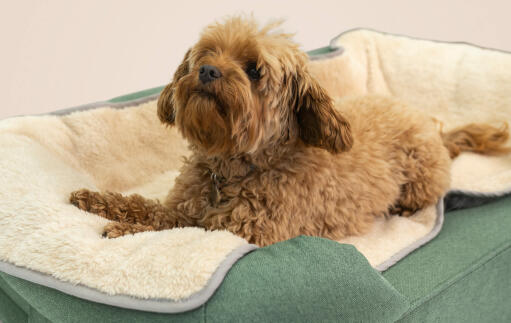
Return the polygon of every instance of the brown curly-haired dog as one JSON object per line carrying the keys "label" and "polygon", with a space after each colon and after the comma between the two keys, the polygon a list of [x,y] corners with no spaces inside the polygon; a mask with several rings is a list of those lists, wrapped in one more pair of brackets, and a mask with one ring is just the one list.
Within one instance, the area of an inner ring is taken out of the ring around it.
{"label": "brown curly-haired dog", "polygon": [[267,245],[301,235],[314,235],[337,240],[345,236],[364,233],[375,218],[396,210],[405,215],[437,201],[449,187],[450,152],[453,156],[461,150],[470,150],[485,153],[498,153],[507,139],[507,129],[498,129],[485,125],[470,125],[442,136],[430,118],[398,101],[386,97],[368,96],[341,100],[335,104],[322,87],[307,71],[308,58],[286,34],[271,32],[272,25],[259,29],[254,21],[234,17],[223,24],[215,24],[206,28],[197,44],[187,52],[171,83],[162,92],[158,102],[158,115],[162,122],[176,126],[191,145],[192,155],[186,162],[166,200],[161,204],[136,195],[125,197],[115,193],[100,193],[81,190],[71,194],[71,202],[78,207],[115,221],[105,227],[105,235],[111,238],[130,233],[198,225],[209,230],[225,229],[261,246]]}

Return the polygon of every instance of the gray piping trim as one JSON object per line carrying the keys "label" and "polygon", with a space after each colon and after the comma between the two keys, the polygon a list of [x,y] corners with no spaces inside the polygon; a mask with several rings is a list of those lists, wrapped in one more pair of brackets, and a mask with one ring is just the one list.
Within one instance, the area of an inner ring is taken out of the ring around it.
{"label": "gray piping trim", "polygon": [[179,313],[192,310],[202,305],[211,297],[222,282],[227,273],[236,261],[248,253],[258,248],[258,247],[252,244],[247,244],[241,246],[234,250],[223,260],[210,279],[205,287],[196,293],[183,300],[175,301],[164,299],[143,299],[125,295],[109,295],[88,287],[81,285],[77,285],[59,280],[49,275],[2,261],[0,261],[0,271],[19,278],[38,284],[55,289],[67,294],[94,302],[130,309],[162,313]]}
{"label": "gray piping trim", "polygon": [[443,41],[431,39],[422,38],[399,34],[380,31],[370,28],[357,27],[359,28],[353,28],[345,31],[339,34],[332,39],[330,43],[330,47],[335,48],[342,47],[338,42],[341,37],[346,34],[357,31],[370,31],[375,32],[379,34],[392,36],[401,37],[413,40],[427,41],[437,43],[449,44],[458,45],[465,45],[478,48],[480,49],[493,51],[502,53],[507,54],[511,54],[511,51],[507,51],[505,50],[488,47],[480,46],[472,43],[459,41]]}
{"label": "gray piping trim", "polygon": [[438,235],[443,225],[444,219],[444,207],[443,198],[437,202],[436,209],[437,216],[435,224],[431,231],[426,235],[412,244],[402,249],[389,258],[389,259],[375,267],[375,269],[381,272],[386,270],[392,266],[412,252],[420,247],[430,241]]}
{"label": "gray piping trim", "polygon": [[135,99],[120,102],[100,101],[82,105],[78,106],[54,111],[46,113],[26,115],[20,115],[8,117],[6,119],[28,116],[51,116],[49,115],[58,116],[63,116],[68,115],[75,112],[80,112],[93,109],[104,107],[108,107],[116,109],[120,109],[124,108],[139,105],[151,101],[158,99],[160,94],[159,93]]}
{"label": "gray piping trim", "polygon": [[155,94],[144,97],[127,101],[119,102],[100,101],[75,107],[54,111],[43,115],[51,115],[62,116],[70,114],[75,112],[79,112],[97,108],[102,107],[109,107],[119,109],[141,104],[154,100],[158,99],[159,94]]}

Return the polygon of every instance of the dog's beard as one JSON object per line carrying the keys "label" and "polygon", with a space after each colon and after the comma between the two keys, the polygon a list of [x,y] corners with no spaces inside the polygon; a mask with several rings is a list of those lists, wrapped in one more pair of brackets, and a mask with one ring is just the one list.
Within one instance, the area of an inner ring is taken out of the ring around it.
{"label": "dog's beard", "polygon": [[217,96],[217,95],[209,91],[201,89],[193,90],[188,101],[192,100],[196,101],[198,105],[204,104],[203,110],[210,112],[216,112],[223,118],[227,117],[227,113],[226,109],[224,105]]}
{"label": "dog's beard", "polygon": [[219,154],[226,153],[230,145],[231,137],[231,130],[227,121],[227,117],[225,109],[216,97],[211,93],[199,91],[193,91],[187,101],[181,112],[179,123],[180,129],[184,137],[188,139],[192,144],[203,149],[207,154]]}

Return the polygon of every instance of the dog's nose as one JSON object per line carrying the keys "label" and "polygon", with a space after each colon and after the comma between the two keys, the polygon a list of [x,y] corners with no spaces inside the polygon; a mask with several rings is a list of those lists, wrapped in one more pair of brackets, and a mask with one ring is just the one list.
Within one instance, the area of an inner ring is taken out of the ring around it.
{"label": "dog's nose", "polygon": [[206,84],[219,78],[222,76],[221,72],[214,66],[208,65],[204,65],[200,67],[199,72],[199,78],[203,84]]}

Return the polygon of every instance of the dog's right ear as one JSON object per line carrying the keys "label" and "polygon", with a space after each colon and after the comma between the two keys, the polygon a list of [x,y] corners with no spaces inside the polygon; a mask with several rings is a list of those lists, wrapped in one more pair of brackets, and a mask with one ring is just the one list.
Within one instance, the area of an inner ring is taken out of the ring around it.
{"label": "dog's right ear", "polygon": [[191,49],[189,49],[186,54],[182,62],[179,66],[174,74],[172,82],[167,85],[160,94],[157,104],[157,113],[159,118],[161,122],[166,124],[173,125],[175,121],[175,114],[174,101],[173,97],[175,89],[175,85],[179,79],[189,73],[189,64],[188,60],[190,55]]}
{"label": "dog's right ear", "polygon": [[332,153],[337,153],[350,150],[353,144],[353,139],[349,123],[334,107],[331,98],[319,83],[307,72],[299,68],[294,79],[293,94],[293,102],[299,130],[299,135],[303,142],[309,145],[325,149]]}

